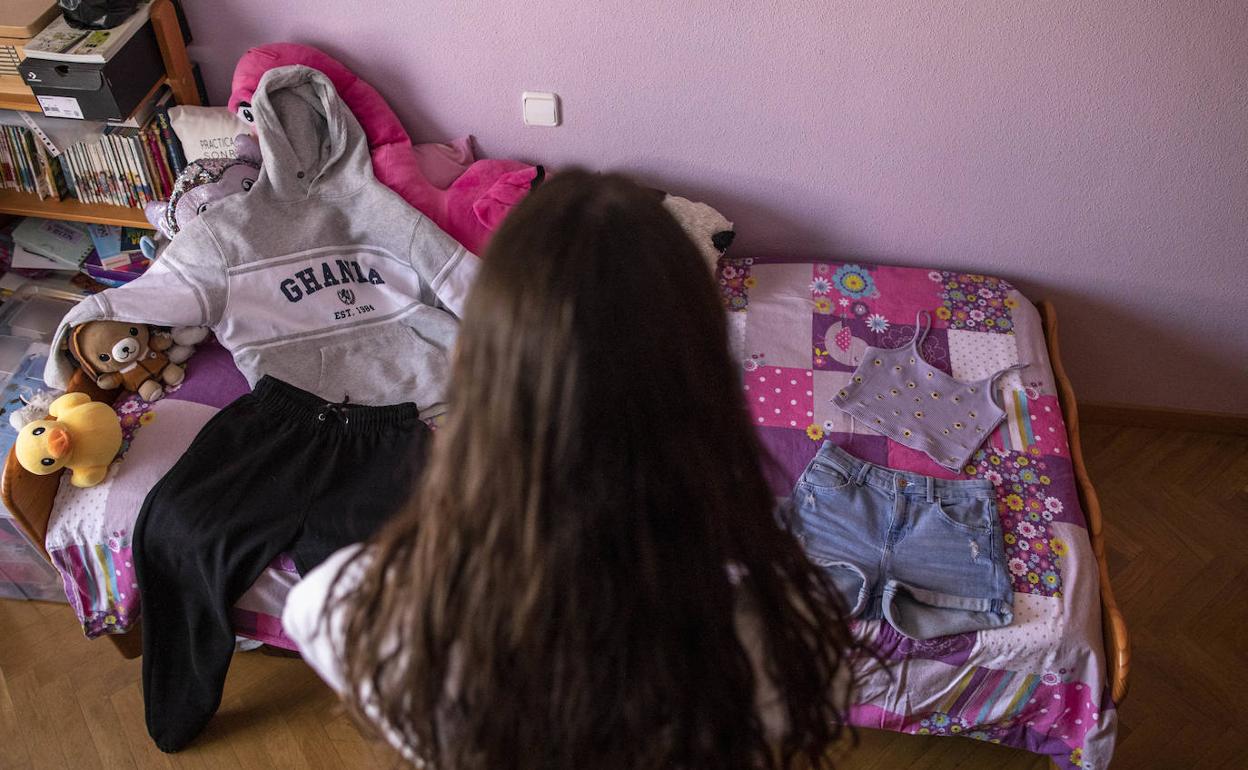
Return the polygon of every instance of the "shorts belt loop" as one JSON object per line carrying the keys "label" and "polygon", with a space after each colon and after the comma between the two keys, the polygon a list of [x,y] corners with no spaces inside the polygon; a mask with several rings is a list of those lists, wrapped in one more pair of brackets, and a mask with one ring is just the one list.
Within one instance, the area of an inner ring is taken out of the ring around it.
{"label": "shorts belt loop", "polygon": [[855,483],[860,486],[864,484],[868,473],[871,467],[870,464],[864,462],[860,466],[854,478]]}
{"label": "shorts belt loop", "polygon": [[926,499],[929,504],[934,502],[934,479],[929,476],[926,480]]}

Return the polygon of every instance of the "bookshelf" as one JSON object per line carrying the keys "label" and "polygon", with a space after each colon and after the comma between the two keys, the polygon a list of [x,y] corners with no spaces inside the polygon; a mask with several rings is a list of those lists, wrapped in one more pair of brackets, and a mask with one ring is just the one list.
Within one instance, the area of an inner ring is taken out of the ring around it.
{"label": "bookshelf", "polygon": [[41,199],[36,195],[22,193],[11,190],[0,190],[0,214],[31,216],[81,222],[126,226],[150,229],[151,225],[146,219],[142,209],[98,204],[87,204],[71,197],[63,200]]}
{"label": "bookshelf", "polygon": [[20,92],[11,92],[0,87],[0,109],[11,110],[17,110],[33,112],[41,112],[40,108],[36,98],[30,91]]}
{"label": "bookshelf", "polygon": [[[62,200],[40,199],[35,195],[21,193],[9,190],[0,190],[0,214],[8,214],[137,227],[149,227],[142,210],[116,206],[89,204],[70,198]],[[170,0],[153,0],[150,13],[153,27],[162,56],[165,70],[165,79],[155,87],[167,82],[177,104],[198,105],[200,101],[189,57],[186,50],[176,10]],[[40,112],[40,108],[34,94],[0,91],[0,109]]]}

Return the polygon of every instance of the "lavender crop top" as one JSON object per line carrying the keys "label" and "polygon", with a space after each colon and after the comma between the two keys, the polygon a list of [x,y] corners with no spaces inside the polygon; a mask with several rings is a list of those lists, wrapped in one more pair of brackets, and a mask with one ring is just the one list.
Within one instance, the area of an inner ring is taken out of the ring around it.
{"label": "lavender crop top", "polygon": [[908,447],[924,452],[938,464],[951,470],[960,471],[978,448],[1004,418],[1005,413],[997,404],[994,394],[997,378],[1009,371],[1024,368],[1027,364],[1018,364],[999,370],[987,378],[965,384],[923,360],[920,346],[930,326],[930,314],[922,311],[916,315],[916,331],[909,344],[893,349],[869,347],[851,382],[832,399],[833,403],[871,428]]}

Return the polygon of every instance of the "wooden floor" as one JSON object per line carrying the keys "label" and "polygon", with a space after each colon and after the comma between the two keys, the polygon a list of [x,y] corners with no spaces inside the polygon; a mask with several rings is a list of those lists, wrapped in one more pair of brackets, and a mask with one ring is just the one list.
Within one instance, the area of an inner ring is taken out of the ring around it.
{"label": "wooden floor", "polygon": [[[1120,713],[1121,729],[1115,768],[1248,768],[1248,459],[1248,438],[1091,425],[1084,426],[1085,453],[1104,507],[1114,586],[1133,635],[1131,692]],[[138,661],[123,661],[107,643],[84,641],[65,605],[0,601],[0,768],[356,768],[395,767],[395,755],[361,738],[332,696],[301,661],[248,653],[235,657],[219,715],[193,747],[175,755],[162,755],[148,740],[143,725]],[[857,746],[839,766],[856,770],[906,768],[1046,768],[1046,761],[1022,752],[957,738],[928,738],[864,731]]]}

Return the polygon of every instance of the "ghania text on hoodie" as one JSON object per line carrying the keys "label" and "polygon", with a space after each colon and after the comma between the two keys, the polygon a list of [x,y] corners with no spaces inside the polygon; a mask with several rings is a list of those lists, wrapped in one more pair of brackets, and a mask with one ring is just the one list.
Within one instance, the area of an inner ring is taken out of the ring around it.
{"label": "ghania text on hoodie", "polygon": [[[72,326],[98,318],[173,326],[210,326],[252,385],[268,374],[331,401],[376,405],[415,402],[424,417],[441,413],[461,305],[477,269],[478,259],[373,177],[365,135],[324,74],[305,66],[288,66],[269,71],[258,86],[253,105],[264,164],[250,191],[222,199],[185,227],[146,274],[127,285],[85,299],[67,315],[57,332],[58,345]],[[64,388],[73,369],[64,356],[51,356],[45,378],[51,386]]]}

